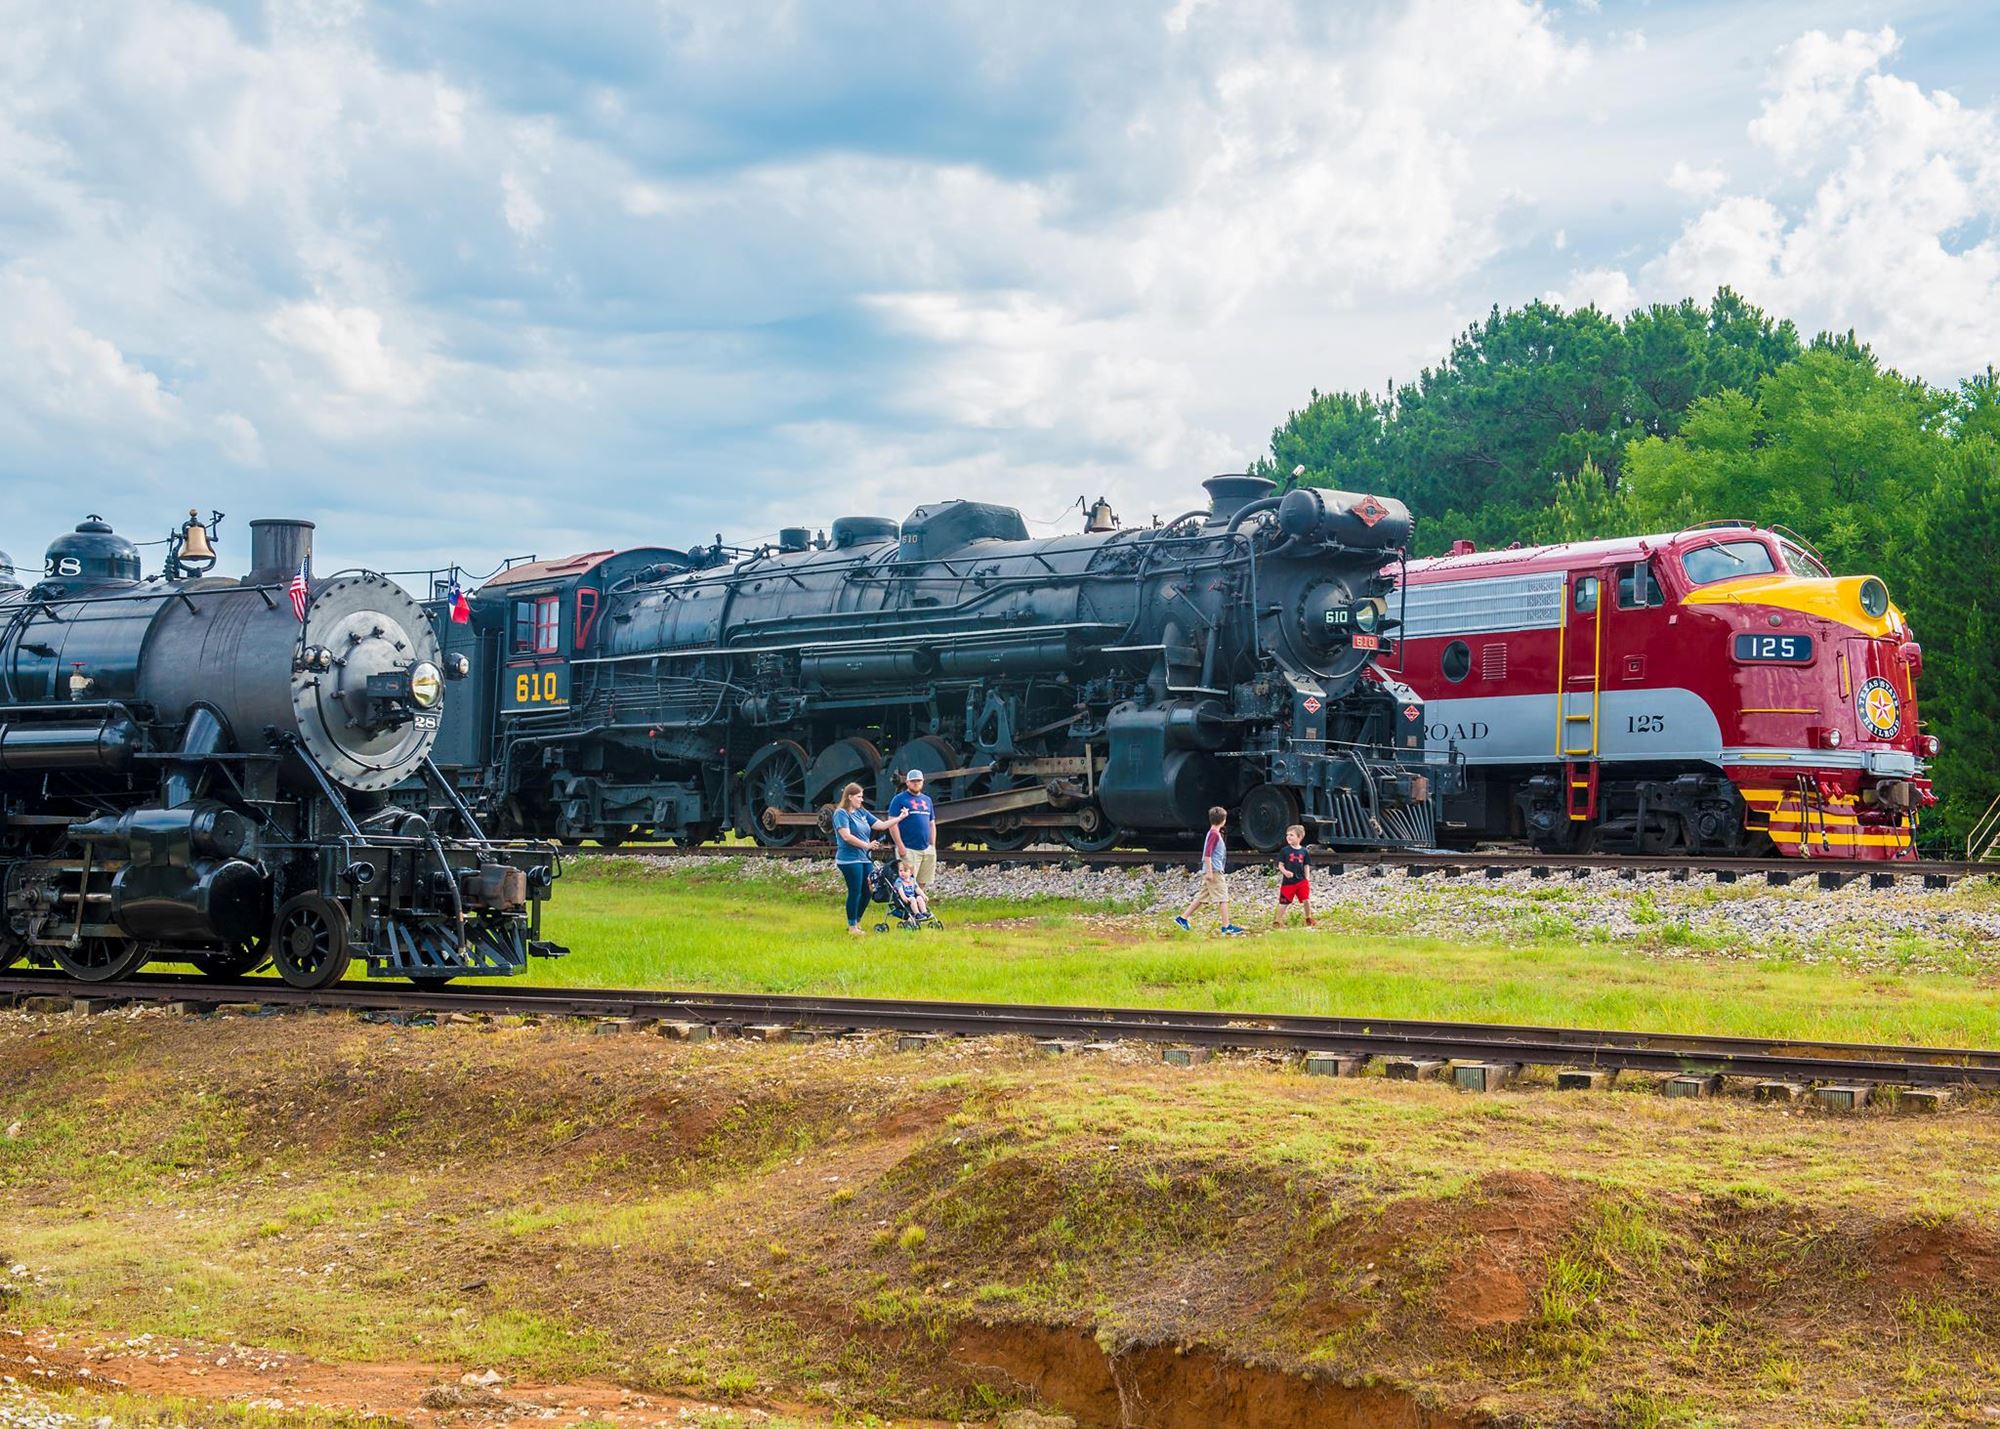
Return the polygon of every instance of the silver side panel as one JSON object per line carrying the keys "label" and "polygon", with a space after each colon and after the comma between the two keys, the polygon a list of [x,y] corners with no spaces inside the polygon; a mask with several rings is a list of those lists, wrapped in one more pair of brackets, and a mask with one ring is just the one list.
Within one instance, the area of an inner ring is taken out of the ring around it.
{"label": "silver side panel", "polygon": [[[1600,761],[1692,761],[1721,765],[1725,756],[1719,725],[1706,703],[1691,691],[1679,688],[1603,692],[1597,710],[1597,750]],[[1440,754],[1453,745],[1474,765],[1561,762],[1555,694],[1426,700],[1424,707],[1429,750]],[[1591,734],[1585,721],[1570,721],[1570,747],[1588,748]],[[1568,712],[1588,716],[1592,700],[1587,692],[1568,695]]]}
{"label": "silver side panel", "polygon": [[1402,638],[1424,638],[1558,628],[1562,623],[1566,576],[1561,571],[1405,586],[1391,600],[1391,612],[1403,619]]}

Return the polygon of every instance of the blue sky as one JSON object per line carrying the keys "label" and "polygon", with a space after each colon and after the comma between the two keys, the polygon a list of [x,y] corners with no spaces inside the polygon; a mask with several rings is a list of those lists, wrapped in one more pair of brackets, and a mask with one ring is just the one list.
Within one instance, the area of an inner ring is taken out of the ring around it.
{"label": "blue sky", "polygon": [[228,511],[240,557],[248,517],[292,513],[320,521],[322,561],[488,566],[504,554],[734,538],[959,495],[1010,501],[1064,527],[1069,502],[1105,493],[1128,516],[1185,509],[1205,474],[1242,467],[1308,392],[1411,375],[1488,308],[1546,296],[1618,310],[1732,284],[1807,328],[1854,326],[1903,370],[1948,382],[2000,356],[2000,22],[1984,7],[1937,4],[1536,4],[1491,0],[1338,5],[1241,0],[1075,5],[657,0],[554,6],[520,0],[0,3],[0,416],[1,546],[25,561],[88,510],[152,535],[192,503]]}

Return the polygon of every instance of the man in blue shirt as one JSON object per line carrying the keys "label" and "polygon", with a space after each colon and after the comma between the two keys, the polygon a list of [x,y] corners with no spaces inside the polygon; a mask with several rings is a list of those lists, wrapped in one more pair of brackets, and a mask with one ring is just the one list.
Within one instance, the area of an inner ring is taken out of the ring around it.
{"label": "man in blue shirt", "polygon": [[891,827],[900,860],[914,864],[916,880],[928,898],[936,871],[935,808],[932,799],[924,793],[924,772],[920,769],[910,769],[904,776],[905,788],[891,799],[887,811],[889,818],[901,820]]}

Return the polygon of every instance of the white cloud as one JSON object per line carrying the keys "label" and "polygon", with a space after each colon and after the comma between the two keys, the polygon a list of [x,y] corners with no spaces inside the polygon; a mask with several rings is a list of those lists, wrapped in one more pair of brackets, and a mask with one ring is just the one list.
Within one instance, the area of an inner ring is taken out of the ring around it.
{"label": "white cloud", "polygon": [[1886,27],[1871,34],[1849,30],[1836,39],[1815,29],[1782,50],[1770,81],[1775,93],[1749,128],[1751,138],[1785,160],[1810,153],[1839,133],[1851,117],[1855,87],[1899,47],[1894,31]]}
{"label": "white cloud", "polygon": [[1728,181],[1728,173],[1718,166],[1693,167],[1681,159],[1677,159],[1667,177],[1667,185],[1677,192],[1699,200],[1706,200],[1722,189]]}
{"label": "white cloud", "polygon": [[1890,364],[1944,384],[1995,360],[2000,281],[2000,109],[1964,107],[1951,93],[1928,91],[1880,67],[1899,48],[1895,33],[1808,34],[1781,48],[1772,67],[1769,96],[1747,131],[1801,182],[1758,192],[1725,192],[1730,182],[1721,168],[1676,160],[1667,186],[1706,204],[1651,258],[1575,271],[1550,298],[1619,311],[1641,302],[1706,296],[1724,284],[1807,330],[1855,328]]}
{"label": "white cloud", "polygon": [[1570,309],[1593,306],[1608,316],[1621,318],[1639,304],[1638,294],[1628,275],[1621,270],[1608,268],[1596,268],[1572,274],[1564,288],[1548,291],[1544,296],[1548,301]]}
{"label": "white cloud", "polygon": [[382,315],[365,307],[341,307],[322,302],[291,304],[272,313],[267,325],[270,333],[302,352],[318,358],[344,393],[407,406],[420,400],[431,382],[432,370],[427,360],[402,355],[384,342]]}
{"label": "white cloud", "polygon": [[1950,93],[1925,92],[1905,79],[1872,70],[1897,48],[1892,31],[1868,36],[1810,34],[1782,53],[1777,67],[1779,94],[1751,126],[1752,135],[1782,157],[1810,160],[1818,136],[1838,132],[1847,144],[1830,164],[1813,173],[1811,196],[1797,208],[1760,196],[1725,196],[1695,218],[1646,271],[1642,287],[1661,296],[1704,292],[1725,281],[1807,326],[1857,330],[1894,364],[1944,382],[1995,358],[1994,314],[2000,311],[2000,248],[1991,233],[2000,215],[2000,117],[1991,109],[1966,109]]}
{"label": "white cloud", "polygon": [[50,421],[85,430],[109,426],[146,441],[157,441],[179,430],[184,420],[180,400],[163,386],[157,374],[126,356],[115,343],[85,328],[54,284],[44,277],[0,269],[0,402],[10,397],[36,421]]}
{"label": "white cloud", "polygon": [[523,240],[534,239],[540,232],[546,219],[545,211],[526,182],[517,174],[510,172],[502,176],[503,215],[508,227]]}
{"label": "white cloud", "polygon": [[254,424],[239,413],[227,412],[218,415],[214,420],[218,447],[230,461],[245,467],[258,467],[263,465],[263,451],[261,438]]}

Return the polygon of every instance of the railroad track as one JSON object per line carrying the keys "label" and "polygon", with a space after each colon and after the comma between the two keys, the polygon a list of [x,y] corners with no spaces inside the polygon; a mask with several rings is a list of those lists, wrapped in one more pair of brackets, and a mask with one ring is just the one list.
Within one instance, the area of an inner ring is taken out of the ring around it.
{"label": "railroad track", "polygon": [[1059,1047],[1133,1040],[1172,1047],[1263,1051],[1382,1061],[1434,1072],[1453,1062],[1500,1069],[1541,1066],[1590,1071],[1645,1071],[1690,1078],[1741,1077],[1765,1083],[2000,1089],[2000,1050],[1822,1042],[1512,1025],[1158,1009],[968,1003],[747,993],[585,989],[477,983],[431,990],[355,980],[310,993],[262,976],[223,982],[196,976],[156,975],[103,986],[83,985],[50,973],[0,976],[0,998],[51,1012],[82,1002],[86,1011],[130,1003],[179,1003],[190,1011],[253,1003],[265,1008],[597,1018],[675,1024],[766,1036],[876,1031],[951,1036],[1025,1035]]}
{"label": "railroad track", "polygon": [[[1553,855],[1517,850],[1464,852],[1350,851],[1316,854],[1315,870],[1335,876],[1356,869],[1382,874],[1399,868],[1411,876],[1498,878],[1522,870],[1537,878],[1581,878],[1593,872],[1614,872],[1625,878],[1663,872],[1678,880],[1707,878],[1724,884],[1759,878],[1774,886],[1809,882],[1832,890],[1861,880],[1873,887],[1893,887],[1902,879],[1921,879],[1926,888],[1942,888],[1967,877],[2000,877],[2000,864],[1945,861],[1882,862],[1839,859],[1713,859],[1634,855]],[[953,849],[944,854],[947,862],[966,867],[1055,866],[1094,868],[1181,868],[1192,866],[1193,851],[1115,850],[1085,854],[1059,846],[1016,850]],[[813,843],[773,849],[754,845],[650,845],[586,846],[577,853],[602,857],[830,859],[831,847]]]}

